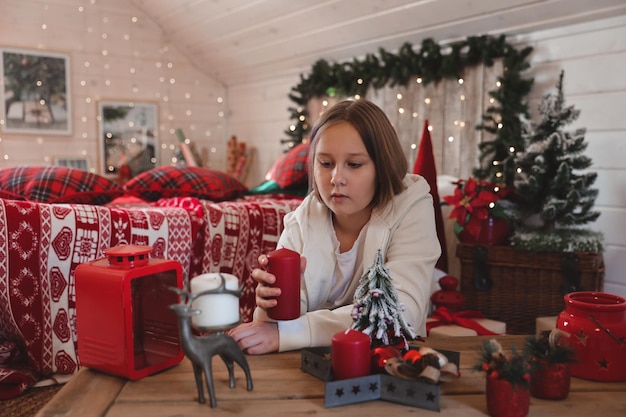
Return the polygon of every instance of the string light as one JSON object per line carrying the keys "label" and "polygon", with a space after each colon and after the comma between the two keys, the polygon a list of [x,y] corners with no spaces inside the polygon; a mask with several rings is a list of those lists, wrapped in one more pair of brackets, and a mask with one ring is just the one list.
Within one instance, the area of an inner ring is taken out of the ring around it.
{"label": "string light", "polygon": [[[43,5],[45,12],[41,16],[38,23],[40,30],[49,32],[45,37],[50,44],[38,44],[36,48],[52,50],[64,48],[51,43],[63,38],[56,33],[63,29],[47,23],[51,15],[74,13],[75,29],[84,31],[84,39],[78,39],[73,55],[79,65],[83,68],[76,79],[70,78],[71,84],[67,86],[73,97],[73,125],[77,127],[72,134],[74,140],[81,140],[83,144],[93,141],[88,148],[68,146],[78,156],[96,155],[100,153],[99,128],[102,118],[95,103],[103,97],[115,101],[115,97],[126,97],[131,93],[138,102],[157,99],[161,103],[158,130],[165,135],[154,134],[159,138],[160,150],[174,153],[178,146],[175,131],[176,126],[169,125],[184,117],[187,123],[183,128],[190,131],[197,131],[195,118],[201,119],[195,106],[190,105],[192,96],[189,91],[182,99],[173,100],[168,88],[181,83],[183,70],[173,72],[179,63],[168,54],[170,49],[164,37],[153,52],[132,44],[133,39],[146,39],[163,35],[151,25],[140,25],[141,18],[135,15],[111,14],[106,6],[95,0],[87,0],[83,4],[69,6],[65,4]],[[223,94],[226,88],[210,77],[206,77],[198,71],[200,79],[195,82],[194,93],[213,99],[218,97],[216,110],[219,120],[204,121],[202,140],[211,145],[212,136],[211,131],[223,132],[225,114]],[[51,141],[45,134],[36,141],[44,150],[38,158],[47,163],[55,159],[45,154],[50,147],[50,155],[57,153],[58,140]],[[222,138],[218,136],[216,140],[220,141],[220,146],[211,146],[213,153],[225,151],[225,146],[221,146]],[[90,160],[91,171],[103,169],[98,161]],[[129,78],[131,83],[125,96],[121,88]],[[12,160],[10,153],[4,153],[2,159],[5,163]],[[151,75],[153,82],[159,81],[156,91],[149,84]],[[16,140],[10,133],[3,139],[11,141]],[[170,160],[169,155],[161,154],[161,160]],[[153,72],[144,70],[149,64]],[[4,119],[0,116],[0,124],[6,124]],[[128,77],[119,74],[125,70]],[[113,69],[112,74],[103,73]],[[38,105],[49,105],[44,102]]]}

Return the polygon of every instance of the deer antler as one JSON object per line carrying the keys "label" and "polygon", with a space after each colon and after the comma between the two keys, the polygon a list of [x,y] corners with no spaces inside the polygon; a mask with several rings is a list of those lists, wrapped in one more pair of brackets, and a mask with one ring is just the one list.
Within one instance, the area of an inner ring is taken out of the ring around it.
{"label": "deer antler", "polygon": [[181,302],[185,304],[185,305],[189,307],[194,299],[196,298],[189,290],[176,287],[169,287],[169,291],[170,290],[178,294],[181,298]]}

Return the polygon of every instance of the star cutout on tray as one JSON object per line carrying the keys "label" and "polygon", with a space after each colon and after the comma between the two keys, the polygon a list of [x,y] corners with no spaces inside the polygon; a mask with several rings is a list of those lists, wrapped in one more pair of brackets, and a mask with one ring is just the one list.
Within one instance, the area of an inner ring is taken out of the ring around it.
{"label": "star cutout on tray", "polygon": [[375,382],[373,382],[369,384],[369,391],[374,392],[378,389],[378,384]]}
{"label": "star cutout on tray", "polygon": [[352,392],[354,395],[358,395],[361,392],[360,385],[354,385],[352,388]]}
{"label": "star cutout on tray", "polygon": [[415,390],[412,388],[408,388],[406,392],[406,396],[411,398],[415,396]]}
{"label": "star cutout on tray", "polygon": [[390,392],[395,392],[396,388],[395,384],[391,383],[387,384],[387,391]]}
{"label": "star cutout on tray", "polygon": [[434,402],[436,397],[436,395],[432,392],[428,391],[430,392],[427,392],[426,397],[427,401]]}
{"label": "star cutout on tray", "polygon": [[335,396],[340,398],[344,395],[344,391],[343,388],[337,388],[335,394]]}

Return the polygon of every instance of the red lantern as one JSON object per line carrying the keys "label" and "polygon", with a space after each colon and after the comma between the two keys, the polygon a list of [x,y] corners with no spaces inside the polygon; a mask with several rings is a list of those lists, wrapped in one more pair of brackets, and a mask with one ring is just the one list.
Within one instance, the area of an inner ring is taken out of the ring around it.
{"label": "red lantern", "polygon": [[616,295],[600,292],[581,291],[569,293],[564,296],[566,305],[565,310],[560,313],[557,319],[557,328],[569,333],[569,342],[576,352],[576,361],[571,364],[571,372],[572,376],[591,380],[609,382],[626,381],[626,305],[626,299]]}
{"label": "red lantern", "polygon": [[75,270],[78,353],[81,365],[108,373],[136,380],[178,364],[184,357],[178,336],[177,316],[169,309],[169,305],[178,303],[178,295],[169,289],[173,287],[182,288],[182,268],[178,261],[159,259],[150,259],[149,254],[152,250],[151,246],[127,245],[104,250],[106,258],[81,264]]}

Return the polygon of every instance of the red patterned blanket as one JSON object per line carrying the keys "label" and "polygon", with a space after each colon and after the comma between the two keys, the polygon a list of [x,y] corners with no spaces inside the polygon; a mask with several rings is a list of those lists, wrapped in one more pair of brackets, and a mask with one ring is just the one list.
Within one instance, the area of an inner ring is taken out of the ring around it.
{"label": "red patterned blanket", "polygon": [[175,198],[136,206],[98,206],[71,204],[56,205],[0,199],[0,400],[18,395],[38,381],[75,373],[80,366],[76,341],[74,271],[78,264],[103,257],[103,249],[124,244],[142,244],[153,246],[153,257],[176,260],[181,263],[186,279],[205,272],[227,272],[238,276],[244,285],[244,293],[240,301],[243,321],[250,320],[254,304],[255,283],[250,276],[260,254],[274,249],[282,228],[282,218],[300,203],[301,199],[259,198],[217,203],[190,198]]}

